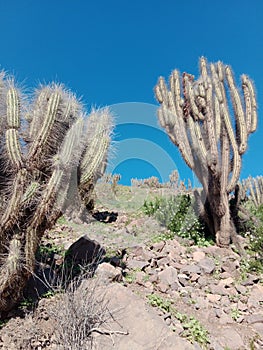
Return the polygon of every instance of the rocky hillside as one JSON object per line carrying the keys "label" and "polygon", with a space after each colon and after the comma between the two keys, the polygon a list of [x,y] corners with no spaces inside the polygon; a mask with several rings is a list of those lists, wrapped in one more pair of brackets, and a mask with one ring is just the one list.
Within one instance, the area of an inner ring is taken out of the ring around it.
{"label": "rocky hillside", "polygon": [[[66,335],[70,324],[76,339],[80,328],[80,323],[85,317],[84,311],[89,305],[89,315],[93,314],[92,325],[86,333],[89,337],[76,349],[161,350],[171,349],[182,350],[206,349],[223,350],[263,349],[263,280],[261,275],[248,273],[244,262],[233,249],[223,249],[212,245],[205,247],[194,246],[191,241],[178,238],[168,239],[167,230],[152,218],[145,216],[138,207],[134,210],[118,205],[106,212],[101,206],[95,217],[101,221],[94,220],[91,224],[74,224],[61,220],[54,229],[46,233],[42,246],[42,251],[52,253],[52,258],[47,259],[41,266],[43,275],[46,279],[45,289],[38,279],[33,280],[25,293],[25,298],[18,308],[8,315],[7,322],[2,324],[0,332],[0,349],[74,349],[69,343],[61,345],[62,334]],[[90,256],[95,252],[107,252],[101,258],[93,278],[81,278],[77,287],[67,298],[46,287],[51,285],[50,278],[62,264],[64,258],[63,251],[69,248],[81,261],[87,252]],[[43,296],[34,304],[32,300],[36,295],[36,291]],[[95,244],[89,240],[97,240]],[[75,302],[76,308],[72,309]]]}

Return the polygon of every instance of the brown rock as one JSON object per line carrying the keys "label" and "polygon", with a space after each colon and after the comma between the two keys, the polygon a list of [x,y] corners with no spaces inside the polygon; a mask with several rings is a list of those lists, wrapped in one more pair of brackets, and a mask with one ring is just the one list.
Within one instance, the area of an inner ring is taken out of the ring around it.
{"label": "brown rock", "polygon": [[244,286],[240,285],[236,285],[236,289],[238,292],[238,293],[243,295],[247,292],[247,288]]}
{"label": "brown rock", "polygon": [[251,324],[256,323],[263,323],[263,314],[261,313],[259,314],[254,314],[250,315],[245,318],[246,322]]}
{"label": "brown rock", "polygon": [[114,320],[110,320],[110,325],[104,325],[106,329],[114,330],[123,332],[127,331],[127,335],[114,334],[110,337],[107,335],[99,335],[94,340],[94,350],[129,350],[133,349],[140,350],[152,350],[156,349],[161,350],[193,350],[196,348],[185,340],[181,338],[171,331],[165,323],[163,319],[159,317],[152,307],[145,305],[144,301],[127,289],[119,284],[113,284],[107,289],[105,297],[109,300],[108,307],[113,312]]}
{"label": "brown rock", "polygon": [[237,304],[237,308],[241,311],[247,311],[248,309],[247,305],[239,300]]}
{"label": "brown rock", "polygon": [[113,281],[121,281],[122,279],[122,273],[120,268],[112,266],[111,264],[107,263],[100,263],[96,271],[96,276],[100,279],[105,283],[109,283]]}
{"label": "brown rock", "polygon": [[249,296],[247,304],[248,304],[248,307],[254,307],[258,308],[261,302],[262,304],[263,300],[263,286],[261,285],[254,285],[251,290],[250,296]]}
{"label": "brown rock", "polygon": [[217,328],[217,329],[213,335],[213,336],[217,338],[219,343],[223,348],[223,349],[228,347],[229,349],[233,350],[237,350],[246,349],[245,345],[239,333],[232,327],[226,327],[222,326],[221,328]]}
{"label": "brown rock", "polygon": [[168,286],[173,284],[173,283],[178,281],[177,271],[174,267],[170,266],[168,267],[162,271],[158,273],[158,275],[160,282],[166,283]]}
{"label": "brown rock", "polygon": [[215,303],[219,301],[220,301],[221,297],[221,295],[217,294],[207,294],[207,298],[210,302]]}
{"label": "brown rock", "polygon": [[162,258],[157,260],[157,266],[159,267],[167,265],[169,265],[170,261],[171,260],[167,257],[162,257]]}
{"label": "brown rock", "polygon": [[149,264],[147,261],[144,261],[132,259],[133,260],[128,260],[127,263],[127,268],[131,270],[136,269],[142,270],[146,267],[150,265]]}
{"label": "brown rock", "polygon": [[220,286],[226,287],[226,286],[228,287],[232,285],[234,281],[235,280],[231,277],[229,277],[225,279],[221,279],[218,284]]}
{"label": "brown rock", "polygon": [[209,258],[205,258],[201,260],[198,263],[199,267],[201,268],[204,273],[210,274],[214,271],[215,267],[216,267],[214,262],[213,259]]}
{"label": "brown rock", "polygon": [[88,235],[84,235],[71,245],[67,251],[66,260],[65,258],[66,263],[69,260],[74,262],[74,264],[89,264],[94,262],[100,260],[105,253],[105,250],[97,241],[89,239]]}
{"label": "brown rock", "polygon": [[193,257],[193,260],[197,262],[198,262],[203,259],[205,258],[206,254],[204,252],[200,251],[196,251],[192,253]]}

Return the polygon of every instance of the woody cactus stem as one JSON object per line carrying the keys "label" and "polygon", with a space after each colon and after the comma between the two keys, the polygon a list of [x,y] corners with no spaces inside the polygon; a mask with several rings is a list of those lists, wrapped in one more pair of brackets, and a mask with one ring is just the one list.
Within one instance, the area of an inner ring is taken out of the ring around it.
{"label": "woody cactus stem", "polygon": [[[83,212],[92,194],[92,189],[97,180],[104,172],[110,140],[112,127],[112,118],[108,109],[92,112],[91,117],[87,118],[79,101],[61,85],[53,84],[42,87],[36,91],[32,104],[24,103],[22,94],[11,79],[6,79],[3,73],[0,78],[0,250],[0,318],[16,304],[27,281],[34,269],[35,261],[35,254],[44,231],[53,225],[65,208],[66,203],[75,201],[75,207],[82,203]],[[76,196],[70,198],[72,187],[72,179],[75,175]]]}
{"label": "woody cactus stem", "polygon": [[229,193],[234,190],[240,175],[242,154],[246,151],[249,134],[255,132],[257,125],[257,108],[254,88],[250,79],[245,75],[241,76],[242,84],[242,92],[237,88],[231,68],[220,62],[210,65],[203,56],[200,60],[200,75],[196,81],[192,75],[185,73],[180,77],[180,73],[176,70],[171,73],[169,89],[166,84],[164,78],[160,77],[155,89],[157,99],[161,105],[158,111],[158,116],[161,126],[165,128],[172,142],[178,147],[183,158],[188,166],[193,170],[203,186],[203,195],[196,193],[200,211],[200,216],[204,219],[212,234],[216,236],[216,241],[219,246],[228,246],[237,234],[228,204]]}

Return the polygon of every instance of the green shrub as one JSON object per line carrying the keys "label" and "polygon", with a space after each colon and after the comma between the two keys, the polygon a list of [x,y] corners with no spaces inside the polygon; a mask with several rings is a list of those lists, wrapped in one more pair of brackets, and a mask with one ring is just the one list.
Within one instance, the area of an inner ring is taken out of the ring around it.
{"label": "green shrub", "polygon": [[166,197],[157,197],[152,201],[145,201],[143,207],[144,213],[150,216],[154,216],[162,225],[166,227],[172,232],[176,235],[183,238],[192,239],[196,244],[205,245],[209,244],[205,237],[205,233],[203,224],[199,220],[196,216],[192,204],[192,200],[189,194],[179,194],[181,195]]}
{"label": "green shrub", "polygon": [[247,271],[252,272],[263,273],[263,205],[256,207],[251,205],[246,207],[249,208],[250,213],[252,218],[246,221],[243,225],[241,234],[248,238],[249,241],[248,252],[250,256],[247,262]]}

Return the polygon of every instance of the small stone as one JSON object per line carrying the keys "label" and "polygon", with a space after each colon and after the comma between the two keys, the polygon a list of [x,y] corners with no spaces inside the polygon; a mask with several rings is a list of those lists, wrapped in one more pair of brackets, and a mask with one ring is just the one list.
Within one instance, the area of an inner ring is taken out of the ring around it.
{"label": "small stone", "polygon": [[200,274],[201,272],[201,270],[200,266],[196,265],[185,265],[187,266],[183,266],[180,270],[180,273],[184,274],[188,274],[188,275],[192,274],[196,273],[194,274]]}
{"label": "small stone", "polygon": [[199,280],[198,278],[198,284],[201,286],[199,287],[204,287],[208,285],[208,281],[206,277],[204,276],[200,276]]}
{"label": "small stone", "polygon": [[237,304],[237,307],[240,311],[244,311],[243,312],[248,310],[248,309],[247,305],[239,300]]}
{"label": "small stone", "polygon": [[228,277],[228,278],[220,280],[218,284],[220,286],[226,287],[227,286],[231,286],[233,284],[234,280],[232,277]]}
{"label": "small stone", "polygon": [[162,266],[169,265],[170,261],[170,259],[166,257],[164,257],[162,258],[157,260],[157,265],[158,267]]}
{"label": "small stone", "polygon": [[222,325],[230,324],[234,323],[234,322],[231,316],[230,316],[224,312],[223,312],[220,317],[219,319],[219,323]]}
{"label": "small stone", "polygon": [[213,259],[209,258],[205,258],[201,260],[198,263],[198,264],[204,272],[205,273],[210,274],[215,270],[215,266],[216,267],[214,262]]}
{"label": "small stone", "polygon": [[254,276],[256,275],[249,274],[247,279],[241,282],[242,285],[245,286],[252,286],[259,281],[260,277],[258,276]]}
{"label": "small stone", "polygon": [[248,307],[258,307],[263,301],[263,286],[259,285],[254,285],[250,293],[247,304],[248,304]]}
{"label": "small stone", "polygon": [[149,276],[149,282],[153,283],[157,283],[158,281],[158,274],[156,273]]}
{"label": "small stone", "polygon": [[166,243],[163,241],[155,243],[154,243],[151,248],[151,249],[155,251],[160,252],[164,249]]}
{"label": "small stone", "polygon": [[222,327],[222,328],[217,334],[217,338],[220,344],[221,345],[222,345],[224,349],[228,348],[232,350],[236,350],[245,349],[243,341],[241,337],[237,331],[232,327],[228,328],[229,327]]}
{"label": "small stone", "polygon": [[198,262],[203,259],[204,259],[206,255],[205,254],[204,252],[200,251],[196,251],[192,253],[193,257],[193,260],[197,262]]}
{"label": "small stone", "polygon": [[214,294],[224,295],[228,295],[228,290],[221,285],[219,285],[211,284],[209,287],[211,293]]}
{"label": "small stone", "polygon": [[208,300],[203,297],[196,297],[195,300],[196,301],[195,308],[198,309],[207,309],[209,305],[209,304]]}
{"label": "small stone", "polygon": [[229,288],[227,287],[225,288],[228,293],[229,296],[237,296],[238,294],[238,293],[235,287],[231,287]]}
{"label": "small stone", "polygon": [[221,300],[221,304],[223,307],[227,307],[231,305],[231,301],[229,299],[227,295],[223,295],[225,296],[222,296]]}
{"label": "small stone", "polygon": [[159,273],[158,274],[159,280],[162,282],[168,284],[166,285],[171,285],[175,282],[178,281],[177,271],[174,267],[170,266],[164,270]]}
{"label": "small stone", "polygon": [[168,326],[170,326],[172,321],[171,322],[171,318],[167,318],[166,317],[165,322],[167,325]]}
{"label": "small stone", "polygon": [[138,269],[142,270],[148,266],[149,266],[149,263],[146,261],[144,261],[132,259],[133,260],[128,260],[127,263],[127,268],[131,270]]}
{"label": "small stone", "polygon": [[220,301],[221,297],[221,295],[217,294],[207,294],[207,298],[210,302],[214,303]]}
{"label": "small stone", "polygon": [[231,277],[231,273],[225,271],[220,274],[220,278],[225,279]]}
{"label": "small stone", "polygon": [[169,287],[170,286],[166,284],[168,283],[163,282],[159,282],[156,287],[157,287],[160,292],[165,293],[168,291]]}
{"label": "small stone", "polygon": [[250,324],[257,323],[263,323],[263,314],[252,314],[254,315],[250,315],[245,318],[246,322]]}
{"label": "small stone", "polygon": [[121,281],[122,279],[122,273],[120,268],[112,266],[111,264],[107,263],[100,263],[96,271],[96,273],[97,277],[102,279],[105,282],[117,281]]}
{"label": "small stone", "polygon": [[244,286],[240,285],[236,285],[236,289],[238,292],[238,293],[243,295],[247,292],[247,288]]}
{"label": "small stone", "polygon": [[151,252],[147,251],[144,247],[140,246],[136,246],[132,248],[131,252],[133,256],[139,257],[143,258],[140,260],[146,261],[150,260],[152,256]]}
{"label": "small stone", "polygon": [[189,277],[185,274],[182,273],[178,274],[178,279],[181,285],[184,287],[189,285]]}
{"label": "small stone", "polygon": [[193,273],[190,278],[191,282],[197,282],[199,279],[200,275],[196,273]]}

